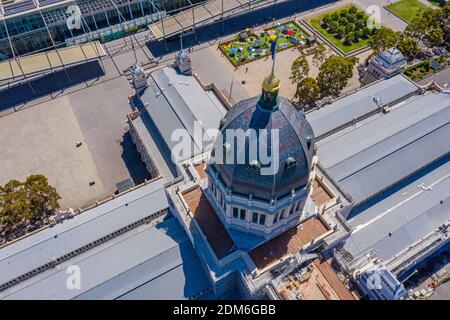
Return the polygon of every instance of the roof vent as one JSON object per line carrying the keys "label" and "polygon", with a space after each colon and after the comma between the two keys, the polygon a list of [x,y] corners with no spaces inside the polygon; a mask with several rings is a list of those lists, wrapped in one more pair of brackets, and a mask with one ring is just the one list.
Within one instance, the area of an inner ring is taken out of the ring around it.
{"label": "roof vent", "polygon": [[220,120],[219,129],[219,130],[223,128],[222,127],[225,125],[226,121],[226,118],[224,117]]}
{"label": "roof vent", "polygon": [[310,135],[306,136],[306,140],[308,149],[309,150],[312,144],[312,137],[313,136]]}
{"label": "roof vent", "polygon": [[223,149],[225,153],[229,153],[231,151],[231,147],[230,143],[224,143],[223,145]]}
{"label": "roof vent", "polygon": [[296,165],[296,161],[293,157],[289,156],[286,160],[285,164],[285,168],[287,169],[295,166]]}
{"label": "roof vent", "polygon": [[258,173],[261,169],[261,165],[259,161],[258,160],[255,160],[251,161],[249,166],[251,170],[258,171]]}

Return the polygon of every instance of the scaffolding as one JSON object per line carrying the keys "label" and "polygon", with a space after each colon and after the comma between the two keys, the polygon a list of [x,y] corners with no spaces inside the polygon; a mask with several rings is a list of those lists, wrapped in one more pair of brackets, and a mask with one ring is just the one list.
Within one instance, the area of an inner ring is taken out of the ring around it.
{"label": "scaffolding", "polygon": [[193,31],[196,35],[196,28],[217,21],[222,20],[222,30],[224,27],[224,19],[248,11],[250,14],[254,9],[269,5],[276,5],[277,0],[209,0],[199,4],[194,4],[189,0],[187,0],[190,5],[180,12],[169,16],[149,26],[151,31],[157,39],[165,39],[189,31]]}

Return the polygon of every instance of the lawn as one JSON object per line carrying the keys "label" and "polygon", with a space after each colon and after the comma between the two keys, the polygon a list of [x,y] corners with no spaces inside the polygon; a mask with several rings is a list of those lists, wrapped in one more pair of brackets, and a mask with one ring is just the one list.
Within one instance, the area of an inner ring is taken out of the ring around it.
{"label": "lawn", "polygon": [[392,12],[406,21],[410,22],[428,8],[427,6],[417,0],[401,0],[397,2],[390,5],[385,8]]}
{"label": "lawn", "polygon": [[[236,38],[220,45],[219,47],[223,54],[226,55],[234,66],[242,65],[267,56],[271,54],[270,48],[274,38],[276,39],[277,27],[271,27],[256,33],[250,29],[240,32]],[[294,21],[290,21],[283,24],[278,27],[280,31],[277,46],[277,51],[279,51],[299,45],[307,45],[307,36]]]}
{"label": "lawn", "polygon": [[309,24],[319,32],[344,53],[349,53],[355,50],[368,46],[369,38],[371,34],[367,27],[367,22],[368,16],[363,12],[352,5],[350,5],[339,9],[334,10],[313,18],[308,21]]}

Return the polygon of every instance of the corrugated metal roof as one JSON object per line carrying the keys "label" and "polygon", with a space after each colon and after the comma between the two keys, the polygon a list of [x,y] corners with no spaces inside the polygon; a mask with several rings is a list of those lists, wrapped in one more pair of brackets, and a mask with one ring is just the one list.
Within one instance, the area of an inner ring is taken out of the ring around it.
{"label": "corrugated metal roof", "polygon": [[[5,299],[115,299],[119,298],[146,299],[156,298],[177,299],[187,299],[208,288],[209,284],[198,259],[185,232],[174,218],[170,218],[156,226],[145,226],[129,233],[125,236],[113,240],[95,249],[77,257],[59,268],[46,272],[44,277],[33,279],[3,292]],[[66,269],[73,264],[79,267],[81,272],[81,289],[68,289],[66,283],[69,276]]]}
{"label": "corrugated metal roof", "polygon": [[442,93],[431,93],[421,96],[415,96],[395,108],[388,114],[381,114],[331,137],[319,145],[318,156],[321,163],[354,199],[356,204],[363,202],[386,188],[408,176],[424,166],[445,155],[450,151],[450,121],[450,95]]}
{"label": "corrugated metal roof", "polygon": [[[180,74],[173,68],[166,67],[152,72],[149,78],[149,87],[141,94],[140,99],[151,119],[169,150],[174,150],[179,143],[179,135],[172,138],[172,134],[178,130],[184,130],[189,134],[190,142],[192,146],[192,153],[183,157],[176,156],[176,161],[180,161],[199,153],[212,141],[202,141],[208,129],[217,129],[226,111],[224,107],[218,104],[218,99],[213,99],[200,85],[194,77],[187,75]],[[200,131],[195,135],[195,125],[196,121],[201,125],[199,127]]]}
{"label": "corrugated metal roof", "polygon": [[[168,208],[168,202],[163,186],[166,179],[160,179],[125,194],[52,227],[46,229],[0,249],[0,283],[4,283],[12,279],[28,272],[40,266],[51,262],[56,258],[79,248],[119,229],[161,210]],[[43,278],[41,274],[34,278]]]}
{"label": "corrugated metal roof", "polygon": [[384,105],[391,103],[418,90],[416,86],[402,76],[398,75],[389,79],[375,83],[352,94],[320,109],[307,114],[306,117],[312,127],[316,137],[320,136],[328,132],[352,121],[375,110],[379,107],[374,98],[378,99]]}
{"label": "corrugated metal roof", "polygon": [[385,199],[368,208],[349,221],[355,231],[345,243],[345,247],[355,258],[373,248],[380,259],[387,260],[433,231],[442,224],[450,219],[450,163],[448,160],[444,163],[419,179],[410,183]]}

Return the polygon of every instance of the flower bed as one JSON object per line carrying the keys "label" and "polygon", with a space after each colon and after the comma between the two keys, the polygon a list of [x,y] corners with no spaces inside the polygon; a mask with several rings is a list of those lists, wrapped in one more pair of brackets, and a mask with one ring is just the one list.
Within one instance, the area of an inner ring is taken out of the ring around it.
{"label": "flower bed", "polygon": [[[219,48],[222,52],[234,66],[242,65],[265,57],[271,54],[271,43],[276,39],[277,27],[274,27],[267,28],[259,32],[255,32],[250,29],[240,32],[236,38],[230,41],[220,44]],[[279,26],[280,32],[277,44],[277,52],[300,45],[304,46],[308,46],[307,34],[293,21],[289,21]]]}
{"label": "flower bed", "polygon": [[433,64],[433,60],[427,60],[414,65],[404,70],[403,73],[412,80],[419,80],[438,71],[442,69],[448,65],[448,62],[444,55],[434,60],[434,62],[435,62],[439,63],[440,67],[438,68],[433,68]]}
{"label": "flower bed", "polygon": [[367,22],[369,18],[364,12],[358,9],[353,4],[345,7],[314,17],[308,21],[308,23],[344,53],[348,53],[368,46],[368,40],[375,30],[367,28]]}

